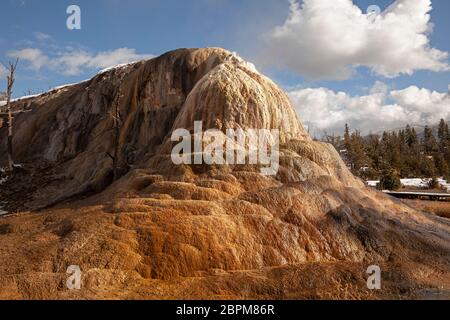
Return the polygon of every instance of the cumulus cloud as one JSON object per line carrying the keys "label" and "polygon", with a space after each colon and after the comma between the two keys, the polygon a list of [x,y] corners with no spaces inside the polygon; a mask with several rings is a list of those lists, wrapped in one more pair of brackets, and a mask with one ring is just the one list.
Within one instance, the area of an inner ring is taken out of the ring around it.
{"label": "cumulus cloud", "polygon": [[366,66],[375,73],[387,77],[394,77],[404,73],[410,75],[417,70],[445,71],[450,69],[447,61],[448,53],[431,47],[428,36],[433,31],[429,13],[432,9],[431,0],[397,0],[373,21],[350,0],[304,0],[301,6],[296,0],[290,0],[290,14],[284,24],[273,29],[267,36],[269,56],[285,67],[298,73],[314,79],[341,80],[349,78],[359,66]]}
{"label": "cumulus cloud", "polygon": [[14,58],[18,58],[22,61],[26,61],[30,63],[30,67],[34,70],[40,70],[43,66],[47,65],[50,59],[39,49],[31,48],[27,48],[21,50],[13,51],[8,54],[9,56]]}
{"label": "cumulus cloud", "polygon": [[70,76],[78,75],[87,70],[94,69],[101,69],[125,63],[129,63],[135,61],[152,58],[152,55],[142,54],[138,54],[135,49],[125,48],[120,48],[115,50],[102,52],[93,54],[85,50],[79,50],[75,49],[62,51],[53,56],[46,55],[42,50],[33,48],[28,48],[20,50],[9,52],[10,57],[16,57],[23,61],[27,61],[31,68],[38,71],[44,67],[62,74]]}
{"label": "cumulus cloud", "polygon": [[154,57],[153,55],[147,55],[137,54],[135,49],[124,48],[120,48],[113,51],[108,51],[99,53],[91,58],[88,64],[88,66],[95,68],[105,68],[116,65],[122,63],[126,63],[139,60],[146,59]]}
{"label": "cumulus cloud", "polygon": [[352,128],[359,129],[365,134],[372,132],[376,133],[384,130],[403,127],[407,124],[415,124],[422,125],[426,124],[435,125],[441,118],[450,119],[450,94],[438,92],[412,86],[402,90],[389,90],[385,84],[378,82],[373,87],[369,94],[364,96],[351,96],[343,92],[336,92],[326,88],[311,88],[292,91],[288,93],[293,104],[300,118],[313,134],[321,135],[325,132],[332,133],[341,133],[347,122]]}

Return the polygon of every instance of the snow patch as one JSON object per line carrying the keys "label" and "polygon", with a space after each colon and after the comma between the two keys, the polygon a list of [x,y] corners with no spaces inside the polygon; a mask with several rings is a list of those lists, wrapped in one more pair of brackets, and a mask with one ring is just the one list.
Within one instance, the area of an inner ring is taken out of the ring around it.
{"label": "snow patch", "polygon": [[55,87],[49,90],[49,92],[56,91],[58,91],[62,89],[76,85],[87,81],[88,80],[86,80],[76,83],[67,84]]}
{"label": "snow patch", "polygon": [[369,180],[371,181],[366,181],[366,185],[370,187],[377,187],[377,185],[381,182],[378,180]]}
{"label": "snow patch", "polygon": [[[45,94],[53,92],[56,92],[69,87],[74,86],[90,80],[84,80],[77,83],[73,83],[61,85],[50,89],[46,92],[41,93],[37,94],[23,96],[13,99],[11,99],[11,102],[17,102],[23,100],[39,97]],[[0,101],[0,106],[2,106],[6,105],[6,101]]]}
{"label": "snow patch", "polygon": [[21,100],[29,99],[37,97],[41,95],[42,95],[42,93],[40,94],[28,95],[20,97],[21,98],[13,99],[12,102],[13,102]]}
{"label": "snow patch", "polygon": [[[400,180],[403,187],[410,187],[421,188],[425,189],[429,187],[429,184],[432,179],[430,178],[423,179],[419,178],[412,178],[410,179],[402,179]],[[450,183],[447,181],[441,178],[442,179],[437,179],[439,185],[445,189],[449,192],[450,192]],[[378,180],[368,180],[370,181],[366,181],[366,185],[372,187],[377,187],[377,185],[381,182]]]}
{"label": "snow patch", "polygon": [[406,187],[429,188],[429,181],[430,183],[431,179],[423,179],[415,178],[413,179],[401,179],[401,184]]}
{"label": "snow patch", "polygon": [[442,187],[448,191],[446,192],[450,192],[450,182],[443,179],[438,179],[438,182],[441,186]]}
{"label": "snow patch", "polygon": [[99,71],[97,74],[102,74],[115,69],[123,68],[129,66],[138,62],[139,61],[135,61],[133,62],[121,64],[114,66],[109,67]]}
{"label": "snow patch", "polygon": [[6,173],[6,170],[4,168],[0,168],[0,186],[4,185],[8,180],[8,176],[4,173]]}
{"label": "snow patch", "polygon": [[9,213],[6,211],[4,211],[2,206],[0,204],[0,217],[4,215],[7,215]]}

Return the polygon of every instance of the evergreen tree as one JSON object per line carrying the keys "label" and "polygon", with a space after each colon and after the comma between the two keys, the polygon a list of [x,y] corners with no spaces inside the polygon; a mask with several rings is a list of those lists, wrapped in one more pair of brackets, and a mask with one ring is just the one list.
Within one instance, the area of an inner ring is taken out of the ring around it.
{"label": "evergreen tree", "polygon": [[425,126],[424,130],[423,145],[423,149],[426,155],[431,155],[434,153],[433,152],[437,151],[437,142],[433,134],[432,130],[429,126]]}
{"label": "evergreen tree", "polygon": [[350,148],[350,132],[349,125],[347,124],[345,124],[344,139],[344,145],[347,150],[351,149]]}
{"label": "evergreen tree", "polygon": [[365,146],[365,142],[361,135],[359,131],[355,131],[355,132],[351,134],[350,139],[349,151],[349,155],[354,173],[357,174],[363,169],[361,168],[365,168],[370,165],[370,160],[366,153]]}
{"label": "evergreen tree", "polygon": [[424,127],[423,139],[419,140],[415,129],[408,125],[404,130],[389,132],[383,132],[381,136],[371,134],[364,138],[359,131],[350,132],[350,127],[346,124],[343,138],[334,136],[327,136],[326,141],[334,145],[338,151],[347,150],[340,153],[354,174],[365,179],[379,179],[384,175],[394,172],[404,178],[416,178],[445,177],[450,178],[450,134],[447,122],[442,119],[439,124],[438,139],[434,136],[432,128],[428,126]]}
{"label": "evergreen tree", "polygon": [[438,134],[439,146],[441,151],[445,151],[448,147],[449,143],[449,130],[448,123],[443,119],[441,119],[439,125]]}
{"label": "evergreen tree", "polygon": [[379,189],[384,190],[390,190],[394,191],[400,189],[401,187],[401,183],[400,178],[396,172],[394,171],[384,171],[380,180]]}
{"label": "evergreen tree", "polygon": [[434,159],[436,171],[440,176],[444,177],[448,177],[450,174],[448,162],[446,160],[443,154],[441,153],[439,153],[435,155]]}
{"label": "evergreen tree", "polygon": [[412,128],[408,125],[407,124],[406,131],[406,142],[408,146],[410,149],[416,147],[418,143],[417,133],[416,132],[414,128]]}

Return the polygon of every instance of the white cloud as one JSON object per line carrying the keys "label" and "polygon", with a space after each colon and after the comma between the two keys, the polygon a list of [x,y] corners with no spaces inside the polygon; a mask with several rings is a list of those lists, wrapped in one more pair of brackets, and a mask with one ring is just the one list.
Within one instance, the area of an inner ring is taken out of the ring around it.
{"label": "white cloud", "polygon": [[54,56],[45,55],[40,49],[28,48],[10,52],[9,56],[18,58],[23,61],[27,61],[32,69],[36,70],[40,70],[45,67],[62,74],[70,76],[78,75],[87,70],[92,69],[100,69],[126,63],[154,57],[151,55],[138,54],[135,49],[125,48],[120,48],[115,50],[102,52],[94,54],[84,50],[65,50]]}
{"label": "white cloud", "polygon": [[18,58],[22,61],[26,61],[30,63],[30,67],[34,70],[39,70],[43,67],[48,64],[49,60],[49,58],[39,49],[31,48],[27,48],[21,50],[13,51],[8,54],[11,57]]}
{"label": "white cloud", "polygon": [[313,134],[321,135],[325,130],[329,133],[341,133],[346,122],[353,128],[361,130],[364,134],[403,127],[407,124],[417,124],[422,125],[426,124],[435,125],[441,118],[450,119],[450,94],[438,92],[412,86],[402,90],[390,91],[383,83],[377,82],[368,95],[352,97],[343,92],[335,92],[326,88],[305,89],[295,90],[288,93],[293,104],[300,118]]}
{"label": "white cloud", "polygon": [[342,80],[350,77],[359,66],[366,66],[376,73],[386,77],[394,77],[404,73],[410,75],[417,70],[428,70],[437,71],[450,70],[447,61],[448,53],[431,47],[428,36],[432,29],[429,13],[432,9],[430,0],[397,0],[377,17],[376,21],[372,22],[351,0],[304,0],[302,6],[294,0],[290,0],[291,4],[290,15],[283,25],[275,28],[267,36],[269,56],[281,65],[301,74],[314,79],[325,79]]}
{"label": "white cloud", "polygon": [[51,63],[49,67],[54,70],[62,74],[70,76],[78,75],[82,73],[83,69],[89,67],[89,63],[93,57],[88,52],[82,51],[72,51],[74,52],[69,51],[61,54],[57,58],[52,59]]}
{"label": "white cloud", "polygon": [[123,63],[127,63],[138,60],[147,59],[153,57],[152,55],[145,55],[137,54],[136,50],[127,48],[121,48],[113,51],[101,52],[99,53],[90,60],[88,66],[95,68],[105,68],[117,65]]}

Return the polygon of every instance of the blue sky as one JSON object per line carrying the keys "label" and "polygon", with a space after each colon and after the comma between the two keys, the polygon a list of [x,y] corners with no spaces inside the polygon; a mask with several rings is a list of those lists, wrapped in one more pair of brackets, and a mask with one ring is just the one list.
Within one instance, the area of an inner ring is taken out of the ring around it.
{"label": "blue sky", "polygon": [[[303,72],[302,64],[295,68],[296,64],[279,65],[279,56],[285,52],[274,54],[268,51],[267,40],[277,27],[285,24],[290,13],[289,1],[279,0],[195,0],[190,1],[172,0],[81,0],[77,1],[53,0],[2,0],[0,26],[0,62],[4,64],[20,51],[27,49],[39,50],[43,62],[21,59],[14,94],[20,97],[29,91],[36,93],[62,84],[75,82],[89,78],[103,67],[99,53],[110,53],[121,48],[129,49],[123,54],[138,58],[159,54],[181,47],[195,47],[218,46],[237,52],[244,58],[254,62],[259,70],[268,75],[284,88],[293,91],[308,88],[325,88],[334,93],[342,91],[350,97],[366,95],[377,82],[385,84],[389,91],[400,90],[413,86],[443,93],[447,93],[450,82],[450,72],[446,70],[435,71],[416,69],[410,74],[399,73],[387,76],[366,66],[353,66],[351,75],[339,80],[325,77],[320,81]],[[450,43],[448,33],[450,29],[450,0],[432,0],[431,22],[434,30],[427,33],[429,46],[443,52],[450,52]],[[66,8],[72,4],[78,5],[82,12],[82,30],[68,30],[66,26]],[[74,53],[83,53],[87,63],[68,72],[56,57],[64,56],[75,60]],[[395,0],[355,0],[355,4],[365,13],[367,6],[375,4],[384,10]],[[387,105],[392,101],[389,95],[380,107]],[[0,81],[0,91],[5,89],[4,81]],[[300,28],[299,37],[305,36]],[[340,0],[345,5],[349,0]],[[302,52],[293,53],[301,57]],[[302,107],[296,108],[302,114]],[[319,2],[324,0],[308,0]]]}
{"label": "blue sky", "polygon": [[[96,0],[80,1],[28,0],[2,0],[1,7],[3,12],[7,12],[0,21],[0,26],[3,30],[0,39],[0,61],[4,63],[10,59],[7,55],[8,51],[23,49],[31,46],[42,48],[42,44],[35,43],[34,32],[41,32],[51,36],[54,42],[61,46],[74,44],[95,52],[106,51],[124,47],[136,49],[137,53],[158,55],[170,50],[183,47],[196,47],[219,46],[251,56],[252,49],[247,41],[256,42],[252,37],[260,37],[258,25],[268,29],[271,25],[259,19],[267,14],[267,9],[277,14],[267,19],[280,24],[288,12],[288,2],[259,0],[245,1],[207,0],[181,1],[153,0]],[[26,90],[36,90],[68,82],[78,81],[95,74],[93,69],[74,77],[67,77],[44,70],[37,72],[30,72],[25,65],[21,65],[15,93],[20,96]],[[71,4],[78,4],[82,11],[82,29],[70,31],[66,28],[66,8]],[[51,47],[45,49],[51,52]],[[45,76],[45,81],[40,80]]]}

